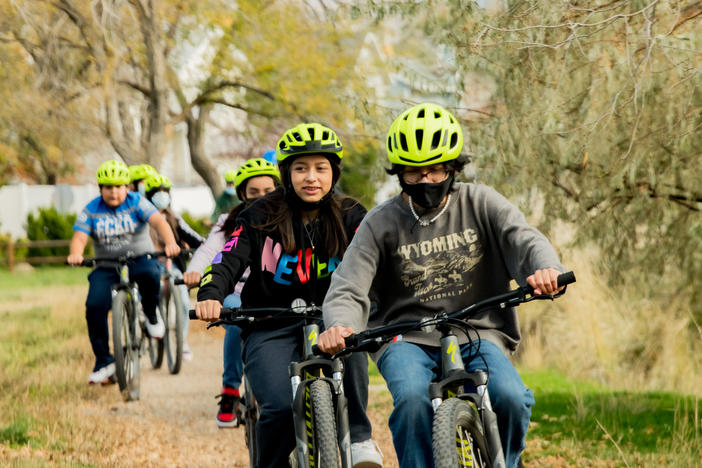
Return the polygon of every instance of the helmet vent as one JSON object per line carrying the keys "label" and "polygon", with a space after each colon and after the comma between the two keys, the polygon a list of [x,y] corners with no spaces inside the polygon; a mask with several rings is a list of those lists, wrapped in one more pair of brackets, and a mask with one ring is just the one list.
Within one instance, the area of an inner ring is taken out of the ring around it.
{"label": "helmet vent", "polygon": [[434,118],[438,119],[441,118],[441,113],[436,111],[434,113]]}
{"label": "helmet vent", "polygon": [[392,150],[392,137],[390,136],[388,136],[387,144],[387,148],[388,150]]}
{"label": "helmet vent", "polygon": [[423,118],[425,117],[425,113],[424,109],[420,109],[417,115],[417,118]]}
{"label": "helmet vent", "polygon": [[408,151],[408,147],[406,137],[404,133],[400,133],[400,144],[403,150],[403,151],[407,152]]}
{"label": "helmet vent", "polygon": [[439,145],[441,136],[441,132],[442,131],[438,130],[434,132],[432,139],[431,150],[435,150]]}
{"label": "helmet vent", "polygon": [[308,133],[311,140],[314,140],[315,138],[315,132],[314,127],[311,127],[311,126],[307,128]]}
{"label": "helmet vent", "polygon": [[415,130],[415,140],[417,144],[417,149],[420,150],[422,149],[423,137],[423,131],[422,129],[419,129]]}
{"label": "helmet vent", "polygon": [[458,134],[457,132],[453,132],[451,135],[451,139],[450,148],[452,148],[457,144],[458,138]]}
{"label": "helmet vent", "polygon": [[322,134],[322,140],[324,141],[328,139],[329,137],[329,132],[325,131]]}
{"label": "helmet vent", "polygon": [[299,132],[294,132],[292,135],[297,141],[301,142],[304,140]]}

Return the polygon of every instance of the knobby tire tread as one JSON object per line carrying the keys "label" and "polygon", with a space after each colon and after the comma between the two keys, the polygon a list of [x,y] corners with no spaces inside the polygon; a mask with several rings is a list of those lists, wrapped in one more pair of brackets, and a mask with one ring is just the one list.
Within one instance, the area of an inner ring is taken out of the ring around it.
{"label": "knobby tire tread", "polygon": [[[488,453],[486,440],[477,410],[474,406],[458,398],[450,398],[443,401],[434,415],[432,441],[433,453],[435,468],[454,468],[459,467],[492,468]],[[472,452],[474,458],[465,461],[459,460],[459,438],[458,431],[460,427],[466,430],[473,441],[464,441],[463,452]]]}
{"label": "knobby tire tread", "polygon": [[310,401],[312,412],[312,417],[314,428],[315,446],[319,454],[319,462],[317,466],[325,468],[339,468],[339,457],[337,443],[337,432],[334,407],[331,390],[328,383],[323,380],[316,380],[310,386]]}

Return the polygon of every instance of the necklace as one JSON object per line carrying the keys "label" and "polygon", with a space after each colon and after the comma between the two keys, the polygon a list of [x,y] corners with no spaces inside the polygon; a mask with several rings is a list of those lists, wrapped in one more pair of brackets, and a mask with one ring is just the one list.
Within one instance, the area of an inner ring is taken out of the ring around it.
{"label": "necklace", "polygon": [[313,252],[315,249],[314,237],[315,231],[315,227],[313,226],[308,227],[308,225],[313,225],[311,224],[315,221],[310,221],[306,224],[303,220],[303,226],[308,239],[310,242]]}
{"label": "necklace", "polygon": [[451,195],[449,194],[444,206],[438,214],[428,221],[421,220],[414,209],[412,201],[412,197],[408,195],[409,201],[409,207],[413,215],[417,221],[421,226],[428,226],[441,216],[446,210],[448,206],[450,201]]}

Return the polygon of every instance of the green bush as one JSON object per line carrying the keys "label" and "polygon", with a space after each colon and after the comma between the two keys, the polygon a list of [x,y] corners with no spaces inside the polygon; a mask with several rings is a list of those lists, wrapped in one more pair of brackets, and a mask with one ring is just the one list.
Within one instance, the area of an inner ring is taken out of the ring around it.
{"label": "green bush", "polygon": [[[72,227],[78,215],[70,213],[67,214],[59,213],[54,207],[49,208],[39,208],[36,214],[32,213],[28,214],[26,227],[27,239],[31,241],[40,240],[72,239],[73,231]],[[55,256],[68,255],[69,250],[68,247],[31,247],[28,253],[29,256]]]}
{"label": "green bush", "polygon": [[204,237],[206,237],[209,233],[210,229],[205,223],[209,221],[208,217],[197,218],[192,215],[186,211],[181,213],[181,216],[186,223],[194,230]]}

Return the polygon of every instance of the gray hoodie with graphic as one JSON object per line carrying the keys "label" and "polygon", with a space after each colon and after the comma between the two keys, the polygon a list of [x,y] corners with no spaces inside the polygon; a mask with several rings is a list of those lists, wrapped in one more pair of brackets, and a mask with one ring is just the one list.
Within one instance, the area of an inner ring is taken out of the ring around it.
{"label": "gray hoodie with graphic", "polygon": [[[473,184],[457,183],[449,198],[447,210],[428,226],[421,226],[410,211],[407,201],[398,195],[372,209],[362,221],[340,265],[335,272],[323,306],[325,327],[346,326],[358,331],[403,321],[416,320],[443,312],[452,312],[488,297],[509,291],[511,278],[524,286],[526,277],[539,269],[552,268],[565,272],[555,251],[543,234],[527,224],[524,215],[510,202],[490,187]],[[479,331],[480,339],[489,339],[508,353],[515,350],[521,338],[516,310],[496,310],[483,312],[468,321]],[[430,334],[418,331],[403,336],[403,340],[421,344],[438,346],[440,334],[437,330]],[[423,221],[430,220],[439,213],[438,209],[420,216]],[[377,310],[369,317],[371,299],[377,302]],[[468,340],[460,333],[456,333],[463,344]]]}

